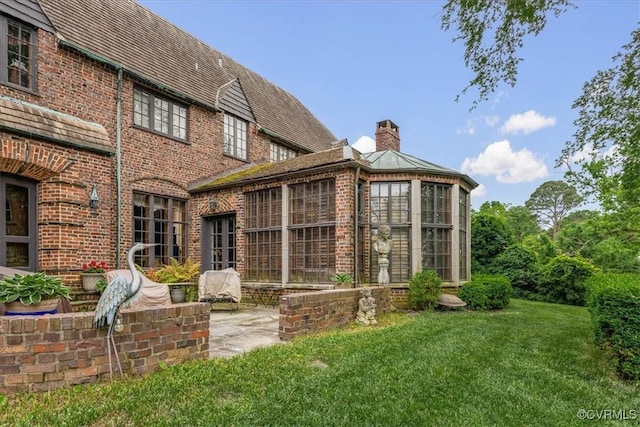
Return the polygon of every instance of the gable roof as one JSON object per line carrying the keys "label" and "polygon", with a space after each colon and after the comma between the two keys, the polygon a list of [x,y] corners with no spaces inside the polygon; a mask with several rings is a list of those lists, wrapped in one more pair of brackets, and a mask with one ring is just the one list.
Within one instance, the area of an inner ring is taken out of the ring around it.
{"label": "gable roof", "polygon": [[267,134],[278,137],[310,151],[319,151],[329,148],[332,141],[336,139],[326,127],[294,96],[202,42],[132,0],[37,0],[55,28],[62,44],[124,69],[133,74],[211,108],[216,108],[216,96],[218,89],[238,78],[259,128],[265,128]]}
{"label": "gable roof", "polygon": [[461,173],[453,169],[447,168],[418,158],[411,155],[399,152],[391,149],[362,154],[363,158],[368,161],[373,172],[392,172],[413,171],[438,175],[452,176],[459,177],[469,184],[472,189],[480,185],[467,175]]}

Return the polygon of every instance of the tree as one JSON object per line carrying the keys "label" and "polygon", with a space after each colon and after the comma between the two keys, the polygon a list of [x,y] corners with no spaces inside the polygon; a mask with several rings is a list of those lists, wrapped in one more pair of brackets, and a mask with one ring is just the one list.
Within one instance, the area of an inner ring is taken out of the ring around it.
{"label": "tree", "polygon": [[[506,83],[513,87],[516,83],[518,66],[522,59],[516,56],[518,49],[522,48],[524,36],[528,34],[537,35],[545,28],[548,14],[558,16],[574,5],[569,0],[449,0],[443,8],[441,23],[442,29],[446,31],[455,26],[459,35],[453,41],[462,40],[465,46],[464,61],[467,66],[476,74],[456,99],[457,100],[472,87],[477,87],[479,92],[478,98],[473,103],[473,108],[481,101],[487,100],[489,95],[495,91],[500,83]],[[492,36],[493,40],[486,41]]]}
{"label": "tree", "polygon": [[559,228],[562,220],[568,213],[582,202],[582,198],[578,194],[575,188],[562,181],[547,181],[538,187],[525,203],[525,206],[538,217],[539,222],[544,226],[548,226],[551,230],[552,240],[556,241]]}
{"label": "tree", "polygon": [[531,235],[537,235],[541,230],[536,217],[526,206],[513,206],[508,209],[506,213],[506,224],[512,235],[514,242],[521,243],[526,236]]}
{"label": "tree", "polygon": [[471,219],[471,257],[472,271],[475,273],[486,273],[490,271],[491,264],[494,262],[496,257],[512,244],[511,236],[503,220],[495,216],[484,213],[474,213]]}
{"label": "tree", "polygon": [[573,107],[580,110],[579,116],[574,123],[577,129],[573,141],[568,142],[556,162],[556,166],[565,165],[569,168],[566,179],[584,193],[592,191],[606,210],[624,210],[638,206],[640,202],[640,106],[638,100],[640,96],[640,29],[632,32],[632,41],[623,47],[623,51],[613,58],[615,66],[605,71],[599,71],[593,79],[584,85],[582,95],[574,102]]}

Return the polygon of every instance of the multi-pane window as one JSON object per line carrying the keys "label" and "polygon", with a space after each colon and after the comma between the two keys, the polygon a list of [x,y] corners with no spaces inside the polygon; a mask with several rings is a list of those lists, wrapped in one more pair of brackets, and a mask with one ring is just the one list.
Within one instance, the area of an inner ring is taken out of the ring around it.
{"label": "multi-pane window", "polygon": [[[390,225],[391,231],[390,239],[392,243],[392,247],[389,257],[389,265],[388,270],[391,282],[404,282],[410,278],[411,270],[410,236],[411,232],[410,217],[411,213],[410,198],[410,182],[380,182],[370,184],[370,213],[371,225],[375,233],[382,224]],[[378,262],[376,253],[372,250],[371,257],[370,274],[373,282],[378,275]]]}
{"label": "multi-pane window", "polygon": [[176,139],[183,140],[187,140],[187,108],[184,106],[159,96],[151,92],[138,88],[134,88],[134,124],[136,125]]}
{"label": "multi-pane window", "polygon": [[296,151],[276,143],[272,142],[270,144],[270,161],[273,162],[290,159],[296,157]]}
{"label": "multi-pane window", "polygon": [[147,251],[136,253],[135,262],[142,267],[156,267],[166,264],[170,264],[170,258],[174,258],[181,263],[187,259],[187,235],[188,229],[186,201],[155,195],[140,193],[134,193],[133,197],[134,211],[134,242],[151,243],[158,245]]}
{"label": "multi-pane window", "polygon": [[4,175],[0,173],[0,206],[4,206],[4,217],[0,222],[0,265],[34,272],[37,267],[36,250],[37,237],[36,184],[16,176]]}
{"label": "multi-pane window", "polygon": [[245,196],[245,279],[253,281],[274,282],[280,282],[282,277],[282,191],[280,187],[248,193]]}
{"label": "multi-pane window", "polygon": [[0,35],[2,39],[0,42],[0,56],[7,61],[0,61],[4,64],[0,73],[0,81],[12,84],[29,89],[35,90],[36,66],[36,30],[33,28],[12,20],[4,16],[0,16]]}
{"label": "multi-pane window", "polygon": [[451,280],[451,235],[452,231],[451,200],[451,186],[439,184],[422,182],[421,191],[421,210],[422,240],[421,244],[422,250],[422,270],[435,270],[442,280]]}
{"label": "multi-pane window", "polygon": [[292,185],[290,189],[289,237],[290,241],[290,273],[289,282],[323,283],[330,282],[335,272],[335,179],[322,180]]}
{"label": "multi-pane window", "polygon": [[468,206],[468,195],[469,193],[462,189],[460,189],[459,196],[459,280],[468,280],[468,274],[467,263],[468,259],[467,254],[467,236]]}
{"label": "multi-pane window", "polygon": [[224,114],[224,154],[226,154],[240,159],[247,160],[247,122],[229,114]]}

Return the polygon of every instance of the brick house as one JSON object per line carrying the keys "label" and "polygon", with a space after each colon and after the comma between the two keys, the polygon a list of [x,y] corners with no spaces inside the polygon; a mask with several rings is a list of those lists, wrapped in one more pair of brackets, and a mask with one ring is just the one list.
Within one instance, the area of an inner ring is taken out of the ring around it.
{"label": "brick house", "polygon": [[383,222],[391,223],[394,246],[391,261],[392,282],[403,283],[420,268],[435,268],[447,282],[457,285],[469,276],[469,192],[478,185],[469,177],[399,152],[399,128],[389,120],[377,123],[378,152],[363,155],[340,142],[295,97],[131,0],[3,0],[0,4],[0,188],[0,203],[6,207],[0,226],[0,265],[58,275],[79,287],[81,265],[91,260],[106,260],[111,267],[122,267],[127,249],[136,241],[159,243],[155,249],[138,255],[135,262],[144,267],[168,263],[171,257],[183,260],[189,256],[202,263],[203,270],[236,267],[245,282],[328,283],[335,272],[351,272],[364,284],[374,277],[376,258],[369,255],[370,234]]}
{"label": "brick house", "polygon": [[[201,207],[202,239],[202,251],[219,250],[212,268],[236,267],[246,282],[278,283],[290,288],[303,287],[307,284],[330,283],[334,273],[351,273],[358,284],[374,283],[377,279],[376,252],[371,250],[371,237],[383,223],[391,227],[392,246],[389,270],[392,288],[405,289],[410,277],[423,269],[436,270],[446,286],[456,287],[469,278],[470,264],[470,192],[478,184],[467,176],[400,152],[399,128],[388,119],[377,123],[376,136],[376,152],[363,154],[353,149],[343,141],[335,142],[333,148],[275,163],[262,164],[223,173],[193,184],[190,188],[193,203]],[[241,254],[230,263],[225,255],[230,249],[225,242],[232,242],[236,254]]]}

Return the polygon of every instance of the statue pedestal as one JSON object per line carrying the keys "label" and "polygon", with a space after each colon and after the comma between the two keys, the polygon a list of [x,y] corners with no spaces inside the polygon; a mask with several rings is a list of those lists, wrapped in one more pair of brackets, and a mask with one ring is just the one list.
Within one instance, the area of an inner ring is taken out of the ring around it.
{"label": "statue pedestal", "polygon": [[388,258],[380,258],[378,262],[379,267],[378,280],[378,285],[385,286],[383,285],[388,285],[390,283],[390,279],[388,271],[389,262]]}

